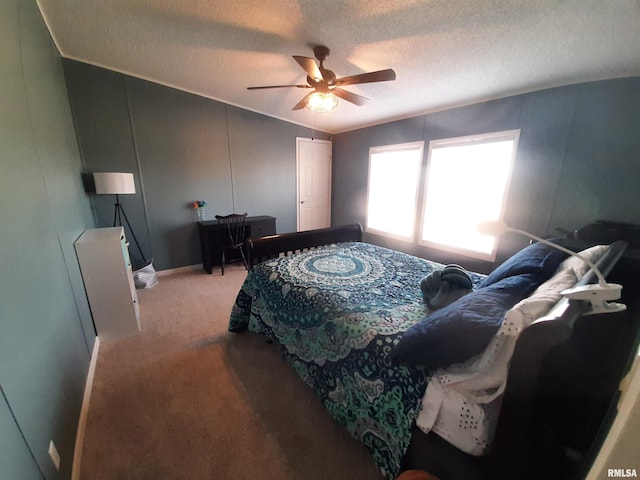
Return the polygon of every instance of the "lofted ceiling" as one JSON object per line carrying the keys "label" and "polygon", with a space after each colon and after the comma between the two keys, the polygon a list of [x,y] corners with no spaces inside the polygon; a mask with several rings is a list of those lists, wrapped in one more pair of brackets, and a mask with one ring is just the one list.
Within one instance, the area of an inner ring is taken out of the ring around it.
{"label": "lofted ceiling", "polygon": [[[104,67],[329,133],[339,133],[361,127],[539,89],[601,79],[640,75],[640,0],[177,0],[36,0],[53,38],[64,57]],[[321,114],[291,109],[309,91],[292,88],[247,91],[248,86],[306,83],[306,75],[291,55],[313,56],[312,46],[327,45],[332,51],[324,65],[341,77],[393,67],[398,77],[395,81],[348,86],[343,88],[371,100],[360,108],[343,100],[331,114]]]}

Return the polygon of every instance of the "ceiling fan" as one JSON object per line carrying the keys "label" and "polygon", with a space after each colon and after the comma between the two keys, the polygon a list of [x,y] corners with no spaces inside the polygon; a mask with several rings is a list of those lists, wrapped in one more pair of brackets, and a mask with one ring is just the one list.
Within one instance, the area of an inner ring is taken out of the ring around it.
{"label": "ceiling fan", "polygon": [[313,48],[315,57],[319,62],[319,66],[313,58],[301,56],[292,56],[307,74],[307,84],[263,86],[248,87],[248,90],[295,87],[297,88],[314,89],[314,91],[309,93],[291,109],[298,110],[306,107],[313,111],[322,112],[332,111],[337,105],[337,96],[360,107],[370,99],[345,90],[339,87],[357,84],[396,80],[396,75],[393,69],[388,69],[345,77],[337,78],[333,71],[324,68],[324,62],[329,55],[330,51],[328,47],[320,45]]}

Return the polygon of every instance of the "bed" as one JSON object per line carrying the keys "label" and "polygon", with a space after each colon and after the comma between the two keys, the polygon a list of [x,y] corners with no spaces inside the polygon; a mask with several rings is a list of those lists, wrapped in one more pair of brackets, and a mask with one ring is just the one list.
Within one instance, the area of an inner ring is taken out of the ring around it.
{"label": "bed", "polygon": [[[421,280],[445,265],[363,242],[361,225],[349,225],[333,228],[247,240],[250,271],[236,299],[228,327],[231,332],[254,331],[280,346],[284,356],[306,384],[313,388],[329,413],[369,450],[384,478],[394,479],[403,469],[418,468],[437,473],[443,469],[437,463],[455,464],[461,478],[482,478],[507,458],[517,461],[531,419],[529,413],[532,390],[542,357],[549,348],[569,338],[573,322],[581,315],[585,305],[560,299],[559,290],[578,284],[591,283],[594,276],[557,250],[534,247],[534,258],[509,260],[489,275],[467,272],[474,290],[446,307],[435,310],[426,306],[420,287]],[[593,258],[606,276],[627,247],[623,241],[597,248]]]}

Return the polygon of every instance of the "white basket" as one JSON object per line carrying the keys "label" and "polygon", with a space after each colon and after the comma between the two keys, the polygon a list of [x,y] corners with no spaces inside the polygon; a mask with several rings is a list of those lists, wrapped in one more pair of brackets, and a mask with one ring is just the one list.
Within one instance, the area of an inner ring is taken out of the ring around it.
{"label": "white basket", "polygon": [[142,289],[151,288],[158,283],[157,276],[156,272],[151,261],[149,264],[135,271],[134,272],[134,282],[136,289]]}

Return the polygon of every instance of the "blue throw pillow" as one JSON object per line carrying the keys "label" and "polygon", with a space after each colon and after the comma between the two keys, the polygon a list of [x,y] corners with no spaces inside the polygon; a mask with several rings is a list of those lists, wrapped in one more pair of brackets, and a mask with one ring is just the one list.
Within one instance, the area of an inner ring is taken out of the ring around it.
{"label": "blue throw pillow", "polygon": [[398,361],[435,367],[461,362],[482,352],[500,327],[507,311],[519,301],[529,295],[541,282],[540,277],[534,274],[522,274],[505,278],[491,285],[468,294],[451,304],[432,313],[408,329],[402,336],[392,352],[392,357]]}
{"label": "blue throw pillow", "polygon": [[549,278],[557,268],[562,261],[567,258],[568,254],[549,246],[538,242],[530,245],[521,250],[500,265],[483,280],[478,286],[479,289],[493,284],[504,278],[516,275],[531,273],[541,275],[545,280]]}

